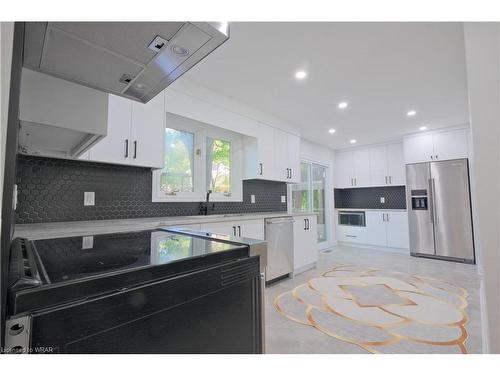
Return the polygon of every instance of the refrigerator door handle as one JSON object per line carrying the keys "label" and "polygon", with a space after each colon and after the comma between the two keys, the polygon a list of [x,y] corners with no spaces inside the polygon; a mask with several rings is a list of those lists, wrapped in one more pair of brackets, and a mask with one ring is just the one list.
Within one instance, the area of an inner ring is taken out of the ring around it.
{"label": "refrigerator door handle", "polygon": [[430,222],[433,223],[434,223],[434,200],[433,183],[433,179],[431,178],[430,177],[428,181],[429,189],[429,198],[428,196],[429,202],[429,208]]}
{"label": "refrigerator door handle", "polygon": [[432,188],[432,202],[433,210],[432,208],[433,220],[435,226],[437,226],[438,225],[436,212],[435,195],[435,179],[433,178],[431,178]]}

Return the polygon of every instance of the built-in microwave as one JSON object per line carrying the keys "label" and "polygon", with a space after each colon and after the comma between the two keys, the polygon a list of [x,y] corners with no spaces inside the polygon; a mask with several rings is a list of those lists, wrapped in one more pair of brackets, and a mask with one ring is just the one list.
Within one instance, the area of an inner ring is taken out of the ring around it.
{"label": "built-in microwave", "polygon": [[353,226],[357,226],[364,227],[365,225],[365,212],[363,211],[339,211],[338,214],[338,221],[339,225]]}

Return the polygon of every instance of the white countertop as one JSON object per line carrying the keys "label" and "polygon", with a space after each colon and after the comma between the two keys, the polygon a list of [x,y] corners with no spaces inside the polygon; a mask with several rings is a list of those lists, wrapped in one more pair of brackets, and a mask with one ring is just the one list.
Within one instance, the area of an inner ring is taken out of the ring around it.
{"label": "white countertop", "polygon": [[388,212],[386,211],[395,212],[407,212],[407,209],[384,209],[380,208],[374,209],[369,209],[351,208],[337,208],[334,210],[339,211],[379,211]]}
{"label": "white countertop", "polygon": [[147,230],[167,226],[180,226],[190,224],[221,222],[239,220],[245,220],[260,219],[290,216],[302,216],[313,215],[310,213],[298,213],[290,214],[286,212],[263,212],[261,213],[214,215],[179,216],[144,218],[107,220],[85,221],[58,222],[27,224],[17,224],[14,228],[14,237],[21,237],[31,239],[42,239],[102,234],[119,232]]}

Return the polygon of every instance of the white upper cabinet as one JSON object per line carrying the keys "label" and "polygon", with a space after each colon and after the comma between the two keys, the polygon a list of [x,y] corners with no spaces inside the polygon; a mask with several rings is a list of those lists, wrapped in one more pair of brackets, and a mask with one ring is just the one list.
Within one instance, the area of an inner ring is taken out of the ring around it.
{"label": "white upper cabinet", "polygon": [[389,185],[406,185],[406,173],[404,159],[403,147],[402,143],[396,143],[394,144],[390,144],[386,146],[387,166],[387,171],[388,181]]}
{"label": "white upper cabinet", "polygon": [[274,150],[275,172],[275,180],[294,183],[300,182],[300,138],[292,134],[276,129],[274,129]]}
{"label": "white upper cabinet", "polygon": [[342,188],[353,187],[360,187],[369,186],[370,176],[370,155],[369,150],[365,149],[360,150],[341,152],[336,154],[336,187]]}
{"label": "white upper cabinet", "polygon": [[89,151],[89,160],[112,163],[127,164],[129,157],[129,149],[132,105],[130,100],[125,98],[110,94],[108,100],[108,135],[105,137]]}
{"label": "white upper cabinet", "polygon": [[164,165],[164,137],[166,117],[164,98],[163,92],[162,92],[145,104],[133,101],[132,106],[132,114],[130,144],[130,155],[134,165],[146,166],[161,169]]}
{"label": "white upper cabinet", "polygon": [[292,134],[287,133],[288,149],[288,166],[290,169],[290,173],[289,177],[288,182],[295,183],[299,183],[301,179],[300,174],[300,137]]}
{"label": "white upper cabinet", "polygon": [[404,155],[406,164],[434,161],[456,159],[468,157],[467,134],[467,129],[454,130],[409,137],[404,138]]}
{"label": "white upper cabinet", "polygon": [[273,180],[275,176],[274,144],[274,129],[270,127],[266,126],[260,130],[259,135],[257,139],[257,161],[256,166],[258,169],[258,173],[255,175],[259,178]]}
{"label": "white upper cabinet", "polygon": [[419,136],[405,138],[403,143],[404,145],[404,158],[406,164],[430,161],[434,153],[432,135],[421,135]]}
{"label": "white upper cabinet", "polygon": [[354,169],[353,180],[355,187],[363,187],[370,186],[370,153],[368,149],[361,149],[353,152],[353,165]]}
{"label": "white upper cabinet", "polygon": [[243,144],[245,157],[244,160],[244,179],[261,179],[295,183],[300,182],[300,137],[265,125],[259,124],[258,137],[245,137]]}
{"label": "white upper cabinet", "polygon": [[23,68],[22,71],[19,104],[19,149],[21,153],[63,158],[77,158],[81,156],[93,145],[106,136],[107,130],[108,104],[106,93],[48,75]]}
{"label": "white upper cabinet", "polygon": [[351,151],[340,152],[336,154],[335,166],[336,174],[336,187],[341,188],[378,186],[405,185],[405,167],[403,157],[402,143],[377,146]]}
{"label": "white upper cabinet", "polygon": [[468,158],[467,134],[465,129],[458,130],[433,134],[433,138],[434,152],[435,160],[448,160],[453,159]]}
{"label": "white upper cabinet", "polygon": [[144,104],[110,94],[108,100],[108,135],[100,142],[89,150],[89,160],[110,163],[123,164],[155,168],[163,168],[163,152],[164,134],[166,114],[164,104],[164,94],[160,93],[148,103]]}
{"label": "white upper cabinet", "polygon": [[370,184],[373,186],[380,186],[387,185],[388,181],[388,173],[387,150],[387,146],[378,146],[370,149]]}
{"label": "white upper cabinet", "polygon": [[405,167],[403,157],[402,143],[397,143],[370,148],[370,186],[402,185],[405,185]]}

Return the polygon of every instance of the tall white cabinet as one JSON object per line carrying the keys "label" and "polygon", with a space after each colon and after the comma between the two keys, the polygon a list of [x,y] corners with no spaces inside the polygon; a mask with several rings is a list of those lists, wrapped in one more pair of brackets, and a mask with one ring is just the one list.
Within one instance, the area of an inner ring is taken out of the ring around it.
{"label": "tall white cabinet", "polygon": [[163,92],[145,104],[110,94],[108,100],[108,135],[89,150],[88,158],[94,161],[157,168],[163,168],[163,155],[165,123],[166,118],[164,98]]}

